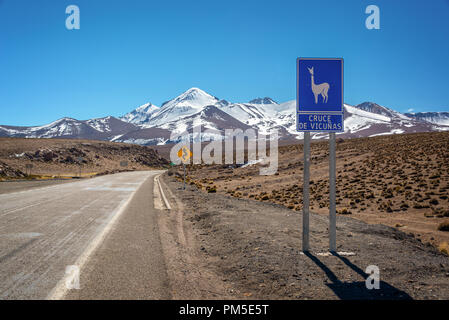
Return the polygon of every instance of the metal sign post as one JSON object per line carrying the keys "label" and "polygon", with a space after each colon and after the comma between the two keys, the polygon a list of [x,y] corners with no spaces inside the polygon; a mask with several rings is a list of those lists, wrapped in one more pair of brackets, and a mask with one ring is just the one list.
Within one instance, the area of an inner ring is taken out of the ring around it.
{"label": "metal sign post", "polygon": [[186,163],[188,163],[193,154],[192,153],[186,146],[183,146],[178,152],[177,154],[183,164],[184,172],[184,179],[183,188],[185,191],[186,185]]}
{"label": "metal sign post", "polygon": [[308,252],[310,247],[309,246],[309,209],[310,205],[309,198],[309,190],[310,168],[310,132],[304,132],[304,146],[303,150],[304,154],[304,179],[303,184],[304,182],[303,189],[303,223],[302,248],[304,252]]}
{"label": "metal sign post", "polygon": [[183,164],[184,170],[184,179],[183,188],[185,191],[186,187],[186,167],[185,163]]}
{"label": "metal sign post", "polygon": [[26,164],[26,170],[25,174],[31,176],[31,170],[33,167],[33,165],[31,164]]}
{"label": "metal sign post", "polygon": [[296,121],[297,131],[304,131],[304,176],[303,199],[303,226],[302,247],[305,252],[310,251],[309,234],[309,217],[310,195],[309,185],[310,173],[310,132],[329,132],[329,251],[336,252],[336,136],[335,132],[344,132],[343,93],[343,59],[339,58],[297,58],[297,111]]}
{"label": "metal sign post", "polygon": [[336,142],[335,133],[329,133],[329,145],[330,149],[329,156],[329,184],[330,188],[329,201],[329,248],[330,252],[336,252]]}
{"label": "metal sign post", "polygon": [[78,157],[77,159],[79,162],[79,176],[81,179],[81,174],[82,174],[81,170],[83,169],[81,169],[83,158],[84,157]]}

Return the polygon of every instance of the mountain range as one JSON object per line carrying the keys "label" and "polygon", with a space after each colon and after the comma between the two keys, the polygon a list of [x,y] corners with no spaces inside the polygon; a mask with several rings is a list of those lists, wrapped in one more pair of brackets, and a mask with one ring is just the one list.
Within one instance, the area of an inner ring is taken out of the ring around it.
{"label": "mountain range", "polygon": [[[254,99],[246,103],[234,103],[213,96],[198,88],[191,88],[175,98],[165,102],[159,107],[149,103],[144,104],[118,118],[110,116],[86,120],[78,120],[66,117],[43,126],[35,126],[29,127],[0,125],[0,137],[53,138],[69,138],[103,140],[138,144],[143,145],[158,145],[176,142],[170,139],[171,133],[191,132],[191,139],[195,140],[200,138],[204,141],[210,139],[217,139],[224,133],[224,129],[244,129],[252,128],[262,134],[269,134],[273,129],[277,129],[281,139],[303,139],[303,133],[296,131],[295,100],[279,103],[268,97]],[[355,106],[344,104],[344,132],[338,133],[339,137],[347,138],[356,137],[368,137],[392,134],[449,130],[449,112],[401,113],[372,102],[365,102]],[[192,128],[200,126],[203,133],[201,137],[192,136]],[[326,133],[312,133],[312,139],[321,139],[327,137]],[[203,131],[209,128],[209,132]]]}

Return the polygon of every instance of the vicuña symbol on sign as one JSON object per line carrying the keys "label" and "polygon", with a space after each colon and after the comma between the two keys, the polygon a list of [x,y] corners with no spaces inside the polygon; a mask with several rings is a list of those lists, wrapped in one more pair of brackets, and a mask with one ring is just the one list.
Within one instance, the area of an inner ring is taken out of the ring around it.
{"label": "vicu\u00f1a symbol on sign", "polygon": [[330,85],[329,84],[324,82],[325,83],[318,84],[318,85],[314,83],[314,68],[312,67],[308,69],[311,75],[311,85],[312,89],[315,99],[315,104],[319,103],[318,102],[318,95],[322,94],[321,95],[324,103],[327,103],[328,97],[328,91],[330,87]]}

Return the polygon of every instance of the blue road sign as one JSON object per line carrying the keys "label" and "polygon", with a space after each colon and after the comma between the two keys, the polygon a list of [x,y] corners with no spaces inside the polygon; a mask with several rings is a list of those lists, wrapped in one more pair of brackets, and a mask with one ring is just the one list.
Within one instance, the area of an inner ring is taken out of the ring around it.
{"label": "blue road sign", "polygon": [[297,131],[340,132],[344,132],[343,101],[343,59],[339,58],[297,58]]}

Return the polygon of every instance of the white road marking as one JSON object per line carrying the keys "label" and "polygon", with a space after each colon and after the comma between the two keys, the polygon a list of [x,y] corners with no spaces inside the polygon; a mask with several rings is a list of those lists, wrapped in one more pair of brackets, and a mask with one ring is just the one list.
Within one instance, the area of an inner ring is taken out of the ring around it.
{"label": "white road marking", "polygon": [[159,180],[160,175],[159,175],[155,177],[155,184],[156,182],[159,188],[159,194],[161,195],[164,202],[165,206],[168,210],[171,210],[171,207],[164,193]]}

